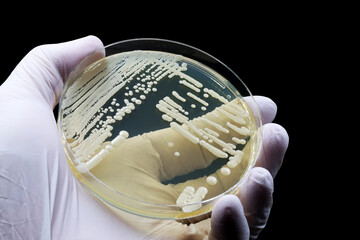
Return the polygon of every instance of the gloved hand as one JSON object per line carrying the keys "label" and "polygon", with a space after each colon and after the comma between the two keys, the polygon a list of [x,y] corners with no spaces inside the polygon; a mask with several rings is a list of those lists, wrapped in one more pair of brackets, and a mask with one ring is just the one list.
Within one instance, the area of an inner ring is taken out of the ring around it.
{"label": "gloved hand", "polygon": [[276,113],[276,106],[270,99],[263,97],[256,97],[262,116],[263,124],[263,148],[255,167],[243,182],[238,196],[231,195],[221,198],[214,207],[212,217],[195,224],[185,225],[175,221],[145,218],[122,212],[114,212],[92,197],[80,186],[68,167],[52,110],[57,103],[64,81],[76,65],[85,57],[95,50],[103,47],[101,41],[95,37],[88,37],[65,43],[41,46],[34,49],[23,59],[0,88],[0,239],[208,239],[216,240],[225,239],[255,239],[266,224],[272,204],[273,179],[280,167],[288,144],[288,135],[281,126],[271,123]]}

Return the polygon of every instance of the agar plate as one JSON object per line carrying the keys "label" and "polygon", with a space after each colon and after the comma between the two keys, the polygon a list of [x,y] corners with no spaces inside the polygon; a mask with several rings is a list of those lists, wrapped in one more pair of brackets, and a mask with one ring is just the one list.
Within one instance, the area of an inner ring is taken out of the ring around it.
{"label": "agar plate", "polygon": [[97,198],[115,208],[146,217],[181,220],[209,215],[217,199],[226,194],[233,194],[237,192],[241,181],[255,164],[261,147],[261,120],[259,110],[249,90],[236,74],[219,60],[196,48],[182,43],[161,39],[144,38],[121,41],[107,46],[95,52],[82,61],[70,75],[64,87],[59,104],[58,126],[70,168],[77,178],[87,190]]}

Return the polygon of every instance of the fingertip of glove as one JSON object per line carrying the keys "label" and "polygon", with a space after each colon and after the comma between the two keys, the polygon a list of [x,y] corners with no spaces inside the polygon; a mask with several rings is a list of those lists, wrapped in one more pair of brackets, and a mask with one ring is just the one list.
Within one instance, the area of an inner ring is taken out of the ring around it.
{"label": "fingertip of glove", "polygon": [[244,213],[242,205],[238,197],[234,195],[226,195],[221,198],[215,205],[212,213],[211,228],[211,239],[218,239],[216,240],[225,239],[248,239],[249,234],[249,229]]}
{"label": "fingertip of glove", "polygon": [[263,96],[254,96],[254,98],[256,102],[259,107],[259,111],[260,110],[263,123],[269,123],[273,121],[274,120],[277,113],[277,106],[275,102],[271,99],[267,97]]}
{"label": "fingertip of glove", "polygon": [[81,40],[85,41],[89,42],[87,43],[92,45],[94,49],[98,48],[99,49],[103,48],[104,46],[103,42],[96,36],[94,35],[88,35],[88,36],[78,39]]}
{"label": "fingertip of glove", "polygon": [[256,239],[256,238],[265,226],[269,217],[273,201],[273,180],[272,176],[268,170],[260,167],[257,167],[252,170],[247,178],[242,185],[239,197],[240,197],[244,210],[246,218],[250,228],[250,232],[252,237],[251,239]]}
{"label": "fingertip of glove", "polygon": [[234,195],[225,195],[216,203],[214,208],[213,213],[218,216],[218,212],[216,211],[221,211],[221,216],[223,217],[227,217],[227,214],[232,215],[234,210],[237,213],[235,214],[239,214],[243,213],[242,208],[241,202],[240,202],[239,198]]}
{"label": "fingertip of glove", "polygon": [[254,184],[258,185],[258,187],[262,187],[269,190],[272,194],[273,190],[273,178],[271,174],[267,169],[260,167],[256,167],[250,172],[249,177],[249,178],[253,183]]}
{"label": "fingertip of glove", "polygon": [[82,61],[88,57],[92,56],[93,61],[105,56],[105,51],[104,46],[101,40],[97,37],[93,35],[88,36],[71,41],[60,44],[52,45],[58,50],[52,53],[57,57],[59,65],[66,67],[63,69],[59,68],[62,72],[65,79],[76,66]]}
{"label": "fingertip of glove", "polygon": [[246,214],[251,215],[260,210],[260,212],[271,207],[272,203],[272,195],[274,191],[274,187],[273,180],[271,173],[266,169],[261,167],[257,167],[252,169],[248,177],[241,186],[241,190],[239,196],[243,205]]}
{"label": "fingertip of glove", "polygon": [[272,151],[279,153],[282,155],[285,153],[289,143],[289,136],[286,130],[280,125],[275,123],[271,123],[266,125],[264,131],[264,135],[266,135],[266,138],[264,136],[264,140],[266,139],[267,143],[267,144],[272,146]]}
{"label": "fingertip of glove", "polygon": [[286,147],[288,146],[289,138],[288,134],[284,127],[283,127],[280,125],[275,123],[271,123],[272,129],[272,131],[274,138],[272,139],[276,140],[274,141],[280,143]]}
{"label": "fingertip of glove", "polygon": [[285,129],[281,125],[273,123],[269,123],[263,126],[263,143],[262,150],[257,161],[256,166],[266,168],[270,172],[273,177],[275,177],[282,164],[289,142],[289,137]]}

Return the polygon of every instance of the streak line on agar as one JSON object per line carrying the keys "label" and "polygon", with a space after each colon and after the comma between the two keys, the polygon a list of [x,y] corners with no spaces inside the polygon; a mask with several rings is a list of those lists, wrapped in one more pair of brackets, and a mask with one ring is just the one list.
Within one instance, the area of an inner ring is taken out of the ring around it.
{"label": "streak line on agar", "polygon": [[244,119],[239,116],[235,116],[225,110],[221,108],[217,108],[217,111],[219,111],[227,117],[231,119],[233,121],[239,124],[243,124],[242,125],[246,124],[246,121]]}
{"label": "streak line on agar", "polygon": [[200,143],[200,145],[204,147],[214,155],[219,158],[227,158],[228,156],[228,154],[227,154],[221,150],[204,141],[205,140],[201,140]]}
{"label": "streak line on agar", "polygon": [[214,127],[222,132],[227,133],[225,134],[229,133],[229,130],[223,127],[219,124],[212,121],[207,118],[205,117],[207,116],[202,116],[204,117],[199,118],[204,121],[210,125]]}
{"label": "streak line on agar", "polygon": [[179,95],[176,91],[172,91],[172,95],[178,99],[179,100],[183,102],[186,102],[186,99]]}
{"label": "streak line on agar", "polygon": [[191,97],[192,98],[200,103],[205,106],[209,106],[209,104],[205,101],[195,95],[190,92],[187,92],[187,96]]}
{"label": "streak line on agar", "polygon": [[184,112],[183,108],[181,107],[183,106],[181,106],[175,102],[169,97],[167,96],[168,97],[164,97],[164,101],[166,102],[175,108],[183,112]]}
{"label": "streak line on agar", "polygon": [[173,118],[166,114],[163,114],[162,117],[162,119],[166,121],[171,122],[173,121]]}
{"label": "streak line on agar", "polygon": [[248,136],[250,135],[250,133],[249,129],[243,126],[240,128],[234,125],[229,122],[227,122],[226,125],[236,132],[241,135]]}
{"label": "streak line on agar", "polygon": [[203,86],[203,84],[191,77],[185,74],[180,72],[179,75],[180,77],[185,79],[196,87],[198,88],[202,88]]}
{"label": "streak line on agar", "polygon": [[205,131],[210,134],[216,137],[219,137],[219,133],[216,132],[208,128],[205,128]]}
{"label": "streak line on agar", "polygon": [[178,112],[171,111],[171,110],[166,107],[163,106],[165,105],[160,103],[156,105],[156,108],[160,111],[177,120],[178,122],[183,123],[189,120],[188,119],[188,118],[180,113]]}
{"label": "streak line on agar", "polygon": [[204,134],[214,142],[223,148],[228,149],[234,149],[233,146],[234,145],[231,145],[214,136],[205,132],[203,132]]}
{"label": "streak line on agar", "polygon": [[179,83],[193,90],[198,93],[201,91],[201,90],[192,84],[188,82],[185,80],[180,80]]}
{"label": "streak line on agar", "polygon": [[180,125],[175,122],[171,122],[170,124],[171,128],[177,132],[190,141],[195,144],[199,143],[199,138],[198,138],[185,129]]}
{"label": "streak line on agar", "polygon": [[217,99],[221,102],[225,104],[229,103],[229,101],[225,98],[224,97],[219,95],[218,93],[211,89],[207,89],[207,91],[206,92],[211,96],[216,99]]}
{"label": "streak line on agar", "polygon": [[234,103],[235,102],[231,102],[228,104],[224,105],[224,108],[230,111],[234,111],[236,115],[238,115],[242,117],[242,118],[246,118],[250,116],[248,114],[243,108],[243,107],[238,104]]}
{"label": "streak line on agar", "polygon": [[244,145],[245,143],[246,145],[246,140],[244,139],[240,139],[236,137],[233,137],[232,139],[235,143]]}

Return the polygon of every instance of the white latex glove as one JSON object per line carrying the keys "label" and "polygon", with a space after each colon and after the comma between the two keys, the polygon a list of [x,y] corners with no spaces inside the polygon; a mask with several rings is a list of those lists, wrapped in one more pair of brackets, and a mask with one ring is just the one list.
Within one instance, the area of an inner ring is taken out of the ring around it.
{"label": "white latex glove", "polygon": [[242,185],[239,196],[227,196],[218,201],[214,208],[212,218],[188,226],[175,221],[144,218],[122,212],[117,214],[92,197],[80,186],[68,167],[52,110],[57,103],[64,81],[76,65],[85,57],[95,50],[103,46],[100,40],[95,37],[88,37],[69,42],[41,46],[34,49],[21,61],[3,85],[0,86],[0,239],[151,239],[210,239],[214,240],[229,239],[255,239],[266,224],[272,204],[273,178],[279,169],[288,144],[288,135],[280,125],[269,123],[275,118],[276,106],[269,98],[257,97],[256,99],[260,107],[264,124],[263,131],[263,150],[256,165]]}

